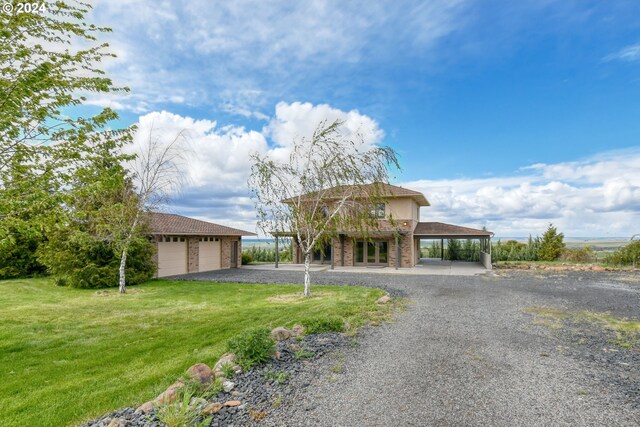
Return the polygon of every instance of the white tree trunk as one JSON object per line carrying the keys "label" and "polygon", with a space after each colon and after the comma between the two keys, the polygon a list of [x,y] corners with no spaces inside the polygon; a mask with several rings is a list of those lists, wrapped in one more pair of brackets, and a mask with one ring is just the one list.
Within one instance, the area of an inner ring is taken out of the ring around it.
{"label": "white tree trunk", "polygon": [[310,287],[310,272],[311,254],[312,253],[308,252],[303,255],[305,255],[304,264],[305,267],[304,272],[304,296],[311,296]]}
{"label": "white tree trunk", "polygon": [[125,271],[127,255],[127,244],[123,250],[120,263],[119,272],[119,292],[121,293],[125,293],[126,291],[126,284]]}

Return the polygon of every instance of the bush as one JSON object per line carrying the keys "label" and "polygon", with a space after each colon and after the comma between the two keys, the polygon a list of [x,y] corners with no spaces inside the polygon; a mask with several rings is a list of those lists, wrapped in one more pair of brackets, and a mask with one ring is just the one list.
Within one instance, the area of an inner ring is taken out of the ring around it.
{"label": "bush", "polygon": [[253,261],[253,257],[251,254],[251,253],[244,251],[241,255],[241,261],[242,265],[247,265],[252,263]]}
{"label": "bush", "polygon": [[258,327],[249,329],[233,337],[228,341],[227,346],[228,350],[236,355],[237,363],[246,370],[260,363],[268,361],[275,350],[275,341],[271,338],[269,329],[262,327]]}
{"label": "bush", "polygon": [[310,317],[302,320],[301,323],[306,328],[305,332],[308,334],[313,334],[329,332],[343,332],[345,328],[344,320],[341,316],[333,315],[335,316]]}
{"label": "bush", "polygon": [[8,227],[0,233],[0,279],[40,275],[45,273],[46,269],[36,258],[36,251],[38,247],[44,240],[40,234],[21,233],[18,229],[12,227]]}
{"label": "bush", "polygon": [[[118,286],[120,256],[110,242],[95,238],[86,233],[67,229],[63,229],[49,236],[49,241],[38,249],[38,259],[47,266],[48,272],[54,276],[54,283],[59,286],[69,286],[77,288],[101,288]],[[153,246],[145,237],[133,241],[128,254],[127,261],[126,275],[127,285],[135,285],[148,280],[152,277],[156,267],[152,260]]]}
{"label": "bush", "polygon": [[618,265],[640,265],[640,240],[636,240],[631,242],[624,247],[607,256],[605,259],[606,263]]}
{"label": "bush", "polygon": [[594,260],[594,254],[593,249],[589,246],[582,248],[576,248],[572,249],[568,248],[563,249],[560,258],[562,261],[569,262],[577,263],[584,262],[590,262]]}

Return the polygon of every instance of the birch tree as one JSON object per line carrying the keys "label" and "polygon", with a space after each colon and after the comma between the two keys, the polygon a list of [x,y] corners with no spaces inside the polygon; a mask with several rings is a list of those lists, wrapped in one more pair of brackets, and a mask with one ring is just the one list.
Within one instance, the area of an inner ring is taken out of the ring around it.
{"label": "birch tree", "polygon": [[292,236],[296,241],[304,258],[304,296],[311,296],[310,266],[313,250],[325,246],[342,231],[357,232],[365,236],[378,228],[378,218],[372,214],[372,208],[385,201],[384,184],[389,182],[389,168],[399,168],[396,152],[388,146],[371,146],[366,144],[362,136],[346,137],[342,120],[331,122],[324,121],[319,124],[310,138],[302,138],[293,142],[289,157],[282,162],[270,154],[253,153],[249,187],[256,206],[259,227],[265,234]]}
{"label": "birch tree", "polygon": [[121,255],[119,270],[119,293],[126,293],[126,271],[128,251],[134,238],[140,234],[140,227],[146,225],[146,219],[148,214],[168,201],[170,197],[181,189],[186,180],[185,170],[189,152],[187,145],[186,131],[180,131],[173,137],[167,140],[158,135],[152,125],[147,140],[137,151],[133,160],[129,165],[130,172],[134,187],[133,191],[123,195],[123,201],[122,205],[109,222],[108,226],[113,234],[117,236],[117,246]]}

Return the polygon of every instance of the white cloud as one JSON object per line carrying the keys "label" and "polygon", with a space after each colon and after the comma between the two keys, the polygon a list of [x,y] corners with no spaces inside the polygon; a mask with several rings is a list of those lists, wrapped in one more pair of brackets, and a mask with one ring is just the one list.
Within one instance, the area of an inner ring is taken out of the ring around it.
{"label": "white cloud", "polygon": [[484,226],[502,236],[525,236],[529,234],[541,234],[551,221],[569,236],[610,236],[627,237],[638,232],[640,221],[640,149],[607,152],[584,160],[551,164],[540,164],[524,167],[515,176],[498,178],[443,180],[422,180],[404,183],[403,186],[425,192],[433,207],[423,208],[423,219],[439,221],[479,227]]}
{"label": "white cloud", "polygon": [[274,116],[262,130],[252,130],[234,126],[220,126],[213,120],[198,120],[164,111],[149,113],[139,118],[138,131],[134,139],[134,146],[145,144],[152,128],[154,137],[173,139],[179,132],[184,132],[187,137],[189,151],[186,170],[187,185],[180,194],[176,194],[170,209],[182,214],[251,230],[255,230],[255,212],[248,193],[247,182],[250,172],[250,155],[256,152],[262,154],[269,152],[278,158],[287,158],[293,138],[310,136],[319,121],[340,119],[344,121],[344,134],[348,137],[357,131],[369,145],[380,142],[383,134],[374,120],[353,110],[346,112],[324,105],[296,102],[291,104],[279,103],[276,107]]}
{"label": "white cloud", "polygon": [[625,47],[619,51],[606,56],[604,59],[605,61],[620,60],[630,62],[636,61],[640,61],[640,43],[636,44]]}

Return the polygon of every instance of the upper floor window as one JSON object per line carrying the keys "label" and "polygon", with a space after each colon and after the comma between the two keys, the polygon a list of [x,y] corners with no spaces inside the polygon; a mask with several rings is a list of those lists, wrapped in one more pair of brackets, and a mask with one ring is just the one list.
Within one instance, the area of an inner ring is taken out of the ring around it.
{"label": "upper floor window", "polygon": [[371,212],[370,210],[371,215],[375,218],[381,219],[385,218],[385,205],[384,203],[380,203],[371,207]]}

